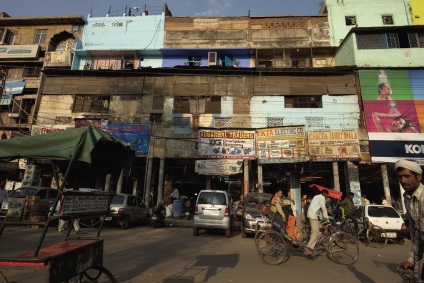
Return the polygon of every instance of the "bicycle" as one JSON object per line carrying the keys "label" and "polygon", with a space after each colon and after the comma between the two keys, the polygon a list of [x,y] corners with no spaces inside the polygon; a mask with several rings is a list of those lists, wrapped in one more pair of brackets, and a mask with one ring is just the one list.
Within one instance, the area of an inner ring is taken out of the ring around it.
{"label": "bicycle", "polygon": [[[312,255],[314,260],[321,246],[327,250],[329,258],[336,263],[344,265],[347,265],[355,263],[359,256],[359,247],[356,238],[350,234],[336,230],[329,222],[324,222],[324,232],[319,239],[316,245],[317,251]],[[258,244],[257,246],[258,252],[261,256],[263,261],[268,264],[280,264],[288,259],[287,251],[288,247],[286,241],[281,234],[273,230],[262,231],[258,237]]]}
{"label": "bicycle", "polygon": [[368,218],[362,218],[362,222],[359,223],[361,227],[356,233],[355,229],[354,224],[352,220],[348,219],[345,220],[341,227],[341,230],[352,235],[363,242],[365,245],[376,248],[383,248],[387,243],[388,239],[386,231],[382,227],[372,224],[370,224]]}

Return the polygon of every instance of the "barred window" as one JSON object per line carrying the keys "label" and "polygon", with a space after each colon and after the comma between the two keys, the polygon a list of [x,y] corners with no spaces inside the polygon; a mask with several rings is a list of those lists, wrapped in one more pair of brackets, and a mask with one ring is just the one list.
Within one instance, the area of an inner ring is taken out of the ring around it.
{"label": "barred window", "polygon": [[306,125],[311,128],[313,127],[318,128],[323,128],[324,126],[324,118],[322,117],[305,117]]}
{"label": "barred window", "polygon": [[392,31],[394,32],[370,33],[356,33],[357,45],[357,49],[378,49],[401,48],[420,48],[424,47],[424,33],[420,32],[416,33],[417,32],[397,31],[398,32]]}
{"label": "barred window", "polygon": [[81,95],[77,95],[76,94],[74,103],[73,112],[79,112],[100,113],[108,113],[110,98],[110,96],[103,96]]}
{"label": "barred window", "polygon": [[393,16],[389,15],[383,15],[382,17],[383,25],[392,25],[394,24],[393,20]]}
{"label": "barred window", "polygon": [[189,97],[177,96],[178,97],[174,97],[173,113],[190,113],[190,108]]}
{"label": "barred window", "polygon": [[37,66],[25,66],[23,70],[23,77],[39,77],[41,72],[41,67]]}
{"label": "barred window", "polygon": [[320,96],[309,96],[303,95],[301,96],[285,96],[285,108],[322,108],[322,97]]}
{"label": "barred window", "polygon": [[45,41],[47,34],[47,29],[37,29],[36,32],[34,39],[34,44],[43,44]]}

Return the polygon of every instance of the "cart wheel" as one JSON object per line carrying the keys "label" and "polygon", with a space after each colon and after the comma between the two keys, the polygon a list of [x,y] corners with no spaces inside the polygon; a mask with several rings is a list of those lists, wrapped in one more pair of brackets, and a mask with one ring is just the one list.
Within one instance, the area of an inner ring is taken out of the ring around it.
{"label": "cart wheel", "polygon": [[80,283],[96,282],[101,283],[117,283],[116,279],[115,278],[111,272],[105,268],[100,266],[95,266],[97,267],[92,267],[82,273],[81,274],[78,281]]}
{"label": "cart wheel", "polygon": [[258,242],[258,252],[264,262],[265,263],[274,265],[279,264],[283,262],[288,259],[287,252],[287,246],[286,242],[282,236],[278,232],[274,231],[264,231],[263,233],[259,233]]}
{"label": "cart wheel", "polygon": [[332,235],[328,244],[328,248],[329,254],[330,259],[337,263],[345,265],[353,264],[358,259],[359,253],[359,249],[358,242],[355,237],[350,234],[342,232],[337,232]]}
{"label": "cart wheel", "polygon": [[121,226],[122,231],[123,230],[127,230],[129,226],[130,221],[130,217],[128,216],[127,216],[123,219]]}
{"label": "cart wheel", "polygon": [[367,229],[366,234],[367,242],[371,247],[378,248],[382,248],[386,245],[387,241],[387,235],[384,229],[380,227],[375,225],[372,225]]}

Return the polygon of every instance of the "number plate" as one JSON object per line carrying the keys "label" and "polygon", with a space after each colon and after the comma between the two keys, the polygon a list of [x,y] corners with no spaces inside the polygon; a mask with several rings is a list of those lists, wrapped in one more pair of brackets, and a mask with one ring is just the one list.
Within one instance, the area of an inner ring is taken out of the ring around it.
{"label": "number plate", "polygon": [[387,233],[389,232],[386,232],[387,238],[397,238],[397,234],[393,232]]}
{"label": "number plate", "polygon": [[203,214],[208,215],[219,215],[219,211],[217,210],[205,210],[204,209]]}
{"label": "number plate", "polygon": [[112,217],[105,217],[105,221],[111,221],[112,219]]}

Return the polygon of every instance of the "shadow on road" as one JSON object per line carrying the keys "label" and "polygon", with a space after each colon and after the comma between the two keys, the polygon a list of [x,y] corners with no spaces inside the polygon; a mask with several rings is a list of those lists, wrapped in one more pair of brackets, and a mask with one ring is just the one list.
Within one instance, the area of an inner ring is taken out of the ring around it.
{"label": "shadow on road", "polygon": [[[160,283],[189,283],[194,282],[197,276],[197,281],[204,282],[208,282],[208,280],[220,272],[224,271],[227,268],[235,268],[239,260],[239,254],[228,254],[226,255],[201,255],[196,258],[183,268],[184,270],[167,278],[162,281],[157,282]],[[200,276],[204,277],[200,280]]]}
{"label": "shadow on road", "polygon": [[365,283],[374,283],[376,282],[369,277],[363,273],[359,271],[352,265],[348,265],[347,268],[350,271],[355,275],[358,280],[358,282]]}

